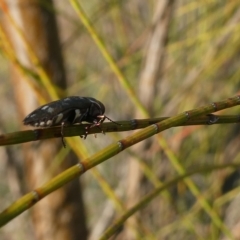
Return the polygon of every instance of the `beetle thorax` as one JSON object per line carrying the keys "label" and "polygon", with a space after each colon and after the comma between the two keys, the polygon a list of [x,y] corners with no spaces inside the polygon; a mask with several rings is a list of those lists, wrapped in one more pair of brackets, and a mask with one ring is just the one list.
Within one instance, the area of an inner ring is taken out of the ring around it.
{"label": "beetle thorax", "polygon": [[91,101],[92,103],[89,109],[89,111],[88,115],[96,117],[104,114],[105,110],[105,108],[103,104],[101,102],[97,101]]}

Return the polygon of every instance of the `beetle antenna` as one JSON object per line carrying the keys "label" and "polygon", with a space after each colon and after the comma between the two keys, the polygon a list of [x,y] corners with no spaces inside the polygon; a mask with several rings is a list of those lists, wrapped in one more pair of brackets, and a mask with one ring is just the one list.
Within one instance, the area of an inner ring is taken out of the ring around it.
{"label": "beetle antenna", "polygon": [[118,125],[123,125],[114,121],[108,117],[104,115],[105,118],[114,123]]}

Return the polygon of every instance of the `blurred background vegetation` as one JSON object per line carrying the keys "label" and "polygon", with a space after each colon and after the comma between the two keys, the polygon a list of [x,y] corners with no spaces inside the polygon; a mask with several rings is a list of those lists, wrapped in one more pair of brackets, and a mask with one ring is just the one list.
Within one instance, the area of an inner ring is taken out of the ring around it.
{"label": "blurred background vegetation", "polygon": [[[169,116],[238,94],[240,85],[240,2],[236,0],[168,0],[155,1],[131,0],[79,1],[90,23],[88,30],[83,24],[86,19],[79,13],[80,9],[75,0],[63,1],[7,0],[1,1],[0,58],[0,130],[2,134],[21,130],[23,117],[40,105],[58,98],[74,95],[94,97],[104,103],[107,116],[114,120],[126,120],[138,118]],[[85,174],[64,192],[52,197],[46,196],[48,204],[36,211],[38,204],[0,229],[0,239],[98,239],[106,228],[127,209],[135,204],[159,184],[166,182],[182,173],[208,165],[236,162],[240,162],[240,124],[226,125],[180,127],[168,130],[163,133],[133,147]],[[226,168],[192,176],[188,180],[171,187],[150,202],[122,227],[115,239],[240,239],[240,229],[239,183],[240,175],[239,169]],[[0,211],[4,210],[9,204],[48,179],[72,165],[76,154],[79,161],[96,152],[111,143],[128,136],[130,132],[98,134],[97,139],[90,135],[85,141],[75,138],[75,149],[80,147],[80,153],[72,153],[70,146],[63,150],[58,139],[0,148],[1,161],[0,170]],[[239,106],[220,113],[223,114],[239,114]],[[79,197],[72,202],[67,196],[75,194]],[[80,234],[78,230],[80,223],[84,226]],[[41,165],[42,159],[47,159],[45,165]],[[72,213],[76,210],[76,216],[72,220]],[[39,217],[45,210],[47,215]]]}

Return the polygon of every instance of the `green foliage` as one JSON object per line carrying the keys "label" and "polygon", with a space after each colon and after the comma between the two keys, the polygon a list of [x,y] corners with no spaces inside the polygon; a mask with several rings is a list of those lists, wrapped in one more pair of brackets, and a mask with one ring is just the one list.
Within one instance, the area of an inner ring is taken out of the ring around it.
{"label": "green foliage", "polygon": [[[36,61],[35,72],[28,71],[19,63],[15,62],[14,54],[7,50],[7,44],[1,35],[3,56],[13,64],[16,64],[23,74],[37,85],[37,89],[49,88],[48,97],[53,99],[62,95],[92,96],[104,103],[106,107],[106,114],[115,120],[126,120],[137,118],[173,116],[190,109],[196,108],[211,102],[221,100],[239,93],[240,31],[239,18],[240,4],[238,0],[229,1],[225,0],[175,1],[171,11],[166,31],[166,36],[162,50],[154,52],[162,58],[153,84],[155,91],[150,100],[150,105],[146,103],[140,91],[142,80],[142,73],[147,62],[148,44],[156,23],[153,16],[157,11],[157,1],[132,0],[128,1],[78,1],[82,6],[78,5],[77,1],[56,1],[56,11],[62,42],[62,47],[68,79],[68,87],[66,92],[53,86]],[[152,137],[152,142],[138,151],[130,150],[100,165],[99,169],[102,174],[87,172],[83,177],[86,206],[89,219],[89,226],[92,230],[103,210],[104,202],[109,197],[114,203],[114,216],[122,215],[128,208],[127,192],[130,179],[126,177],[129,161],[136,161],[140,165],[142,177],[140,186],[145,188],[138,192],[148,193],[161,184],[167,185],[161,196],[156,195],[153,202],[147,202],[147,207],[143,210],[141,204],[137,226],[125,225],[134,232],[136,239],[177,239],[180,235],[182,239],[218,239],[223,234],[232,237],[231,227],[224,221],[228,213],[225,208],[240,193],[231,189],[223,194],[222,188],[228,176],[237,169],[238,165],[219,169],[218,164],[239,163],[239,124],[228,125],[180,127],[170,131],[166,131],[160,136]],[[71,138],[68,144],[73,148],[81,160],[114,142],[127,136],[131,132],[114,134],[100,135],[95,139],[91,136],[83,143]],[[16,114],[16,110],[11,110],[1,119],[4,132],[12,132],[8,119],[15,119],[20,122]],[[175,185],[167,183],[173,179],[178,179],[178,175],[186,176],[196,169],[212,165],[211,172],[202,172],[184,180],[180,177]],[[7,98],[10,106],[14,106],[14,100],[6,91],[1,96],[3,104]],[[239,107],[223,112],[235,114],[239,113]],[[0,68],[0,76],[7,76],[6,68]],[[114,190],[121,188],[119,198],[115,195]],[[9,82],[5,81],[5,89],[9,89]],[[140,194],[139,201],[144,198],[144,194]],[[107,193],[105,199],[102,192]],[[99,184],[102,188],[95,188]],[[96,203],[96,198],[101,200]],[[2,112],[6,109],[2,106]],[[1,198],[5,198],[1,192]]]}

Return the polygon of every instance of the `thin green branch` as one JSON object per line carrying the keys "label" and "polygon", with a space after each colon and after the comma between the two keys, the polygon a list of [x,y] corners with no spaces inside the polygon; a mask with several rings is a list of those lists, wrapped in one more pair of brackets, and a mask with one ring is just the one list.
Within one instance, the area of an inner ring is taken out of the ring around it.
{"label": "thin green branch", "polygon": [[[61,138],[61,127],[50,127],[48,128],[37,129],[31,130],[21,131],[5,134],[0,135],[0,146],[11,145],[16,144],[53,138]],[[144,119],[134,119],[126,121],[118,121],[119,125],[112,123],[102,123],[101,128],[104,133],[111,132],[120,132],[141,129],[170,118],[171,117],[160,117],[162,118]],[[184,123],[177,124],[171,127],[201,125],[229,124],[234,123],[240,123],[240,115],[215,115],[211,114],[211,115],[194,118]],[[66,126],[64,129],[64,137],[82,136],[85,134],[86,128],[89,124],[82,124],[80,125],[76,125]],[[90,128],[88,135],[92,134],[101,133],[101,130],[96,127],[94,128]]]}

